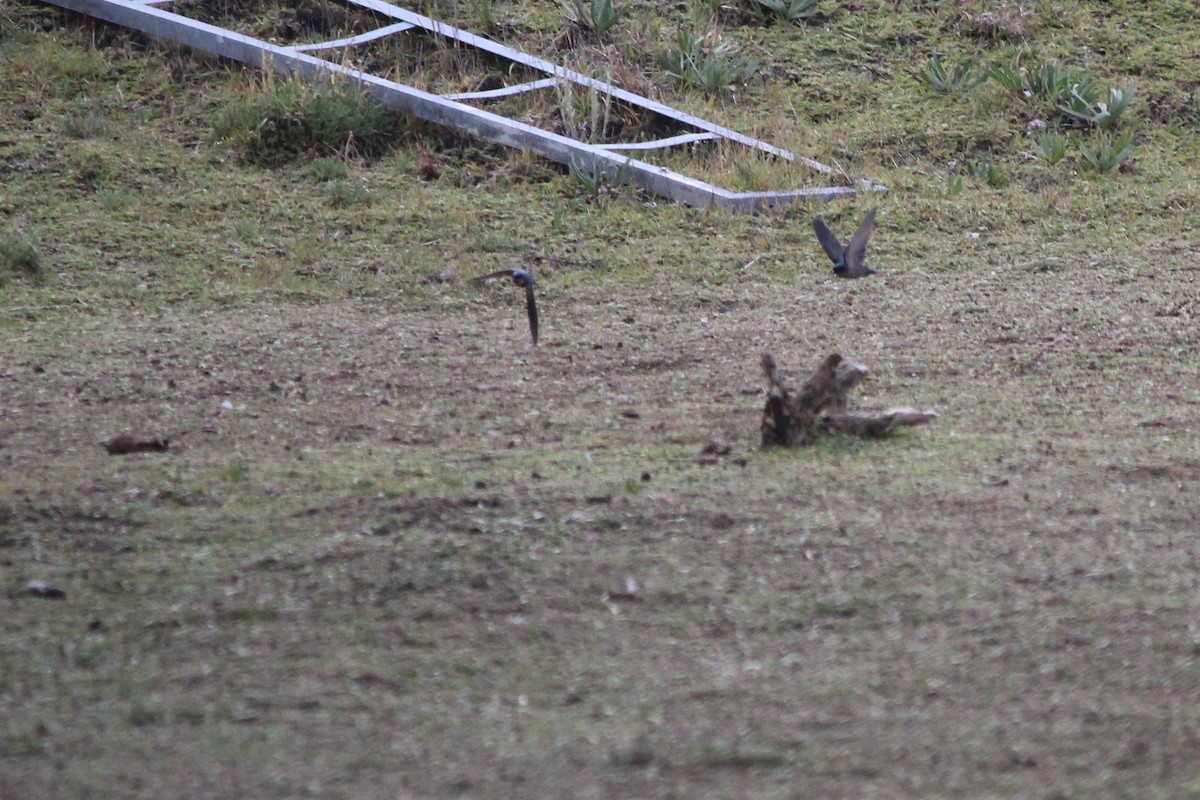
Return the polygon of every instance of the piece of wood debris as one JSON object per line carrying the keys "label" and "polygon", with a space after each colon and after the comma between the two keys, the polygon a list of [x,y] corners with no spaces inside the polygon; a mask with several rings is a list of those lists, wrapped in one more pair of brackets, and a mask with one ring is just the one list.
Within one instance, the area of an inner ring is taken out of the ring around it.
{"label": "piece of wood debris", "polygon": [[834,431],[864,437],[884,436],[896,427],[925,424],[939,416],[935,410],[910,407],[893,407],[881,412],[849,410],[848,394],[869,374],[868,366],[847,359],[837,353],[829,354],[795,393],[791,392],[784,383],[778,366],[770,352],[761,355],[761,365],[768,382],[767,399],[761,418],[761,442],[764,449],[775,446],[792,447],[810,442],[814,435]]}
{"label": "piece of wood debris", "polygon": [[169,440],[165,438],[145,439],[139,439],[128,434],[119,434],[102,445],[110,455],[121,455],[146,452],[165,452],[169,450],[170,444]]}
{"label": "piece of wood debris", "polygon": [[701,450],[695,462],[701,465],[713,465],[719,463],[720,458],[728,455],[732,452],[732,448],[728,445],[714,440],[707,443]]}
{"label": "piece of wood debris", "polygon": [[832,430],[863,437],[875,437],[884,435],[897,426],[911,426],[925,424],[938,417],[937,412],[931,409],[919,409],[912,407],[896,407],[880,412],[846,412],[827,415],[821,419],[820,426],[823,431]]}
{"label": "piece of wood debris", "polygon": [[17,597],[21,595],[46,599],[66,599],[66,592],[61,589],[50,585],[40,580],[35,579],[28,582],[24,588],[18,591],[10,593],[10,597]]}

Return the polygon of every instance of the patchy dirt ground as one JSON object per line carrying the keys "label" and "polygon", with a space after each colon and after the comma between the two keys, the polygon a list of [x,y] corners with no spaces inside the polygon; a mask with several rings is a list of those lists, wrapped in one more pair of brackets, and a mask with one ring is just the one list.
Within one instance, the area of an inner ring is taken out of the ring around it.
{"label": "patchy dirt ground", "polygon": [[[329,796],[1063,796],[1185,796],[1195,791],[1200,700],[1195,480],[1197,407],[1196,330],[1178,313],[1193,267],[1145,275],[1108,271],[1078,282],[1036,271],[938,281],[899,269],[857,284],[814,275],[781,307],[777,285],[755,277],[709,290],[657,284],[648,292],[542,288],[544,344],[529,346],[519,293],[509,287],[423,287],[425,311],[343,302],[74,318],[54,314],[9,328],[19,357],[4,369],[3,557],[9,590],[36,579],[65,592],[65,601],[13,593],[6,602],[5,781],[38,794]],[[873,366],[861,404],[930,403],[944,415],[934,425],[875,443],[839,439],[797,452],[756,452],[760,350],[769,348],[794,374],[834,348]],[[119,432],[171,439],[169,453],[109,457],[100,443]],[[734,451],[711,466],[695,458],[711,438]]]}
{"label": "patchy dirt ground", "polygon": [[[686,11],[638,2],[616,44],[578,55],[620,61],[688,107],[889,185],[890,195],[820,210],[839,232],[880,203],[868,281],[834,281],[802,207],[746,218],[681,209],[621,191],[590,192],[553,167],[415,132],[389,153],[254,168],[210,138],[223,110],[270,88],[251,75],[23,2],[0,9],[0,246],[23,242],[42,259],[40,274],[0,271],[0,797],[629,798],[1200,798],[1200,502],[1197,184],[1192,30],[1172,4],[1003,7],[989,32],[972,4],[831,3],[802,28],[760,22],[736,35],[768,60],[760,80],[716,102],[646,72]],[[1114,173],[1083,175],[1080,130],[1057,167],[1034,156],[1025,129],[1034,108],[990,85],[943,95],[912,79],[949,46],[945,64],[1070,53],[1111,87],[1139,77],[1135,160]],[[757,450],[764,349],[795,379],[833,350],[871,366],[857,404],[934,406],[938,421],[878,442],[835,437],[796,451]],[[543,339],[530,347],[519,290],[467,280],[517,263],[535,268]],[[496,4],[512,40],[551,42],[561,23],[551,6]],[[118,436],[167,444],[167,451],[111,455],[103,445]],[[964,159],[1001,170],[994,185],[964,173]],[[699,459],[712,440],[731,452]]]}

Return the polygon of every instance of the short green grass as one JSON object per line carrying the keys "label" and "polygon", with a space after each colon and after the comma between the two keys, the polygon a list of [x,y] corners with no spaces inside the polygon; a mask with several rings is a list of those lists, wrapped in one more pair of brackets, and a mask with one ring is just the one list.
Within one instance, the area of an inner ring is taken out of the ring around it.
{"label": "short green grass", "polygon": [[[1196,38],[1189,4],[820,2],[799,25],[774,24],[740,4],[703,4],[711,21],[765,65],[746,85],[714,97],[676,87],[654,64],[696,9],[630,0],[609,39],[556,54],[576,66],[599,66],[632,87],[890,187],[888,195],[745,217],[687,209],[399,118],[388,147],[301,146],[283,160],[248,158],[245,141],[216,134],[229,107],[252,107],[278,85],[258,75],[28,2],[0,7],[0,562],[0,793],[63,797],[1200,797],[1197,482],[1197,193]],[[872,367],[858,404],[934,406],[934,424],[871,443],[837,437],[795,452],[756,449],[763,349],[796,380],[833,349]],[[1115,170],[1087,169],[1079,153],[1112,140],[1074,126],[1028,131],[1035,110],[992,81],[946,94],[926,87],[921,71],[936,52],[944,65],[1056,62],[1116,87],[1136,81],[1131,158]],[[550,3],[429,3],[421,10],[549,54],[565,20]],[[835,282],[810,232],[814,212],[844,237],[878,203],[869,281]],[[723,150],[670,162],[748,189],[813,180],[788,167]],[[529,346],[520,293],[505,282],[476,286],[468,278],[518,264],[538,274],[543,342]],[[290,30],[275,4],[183,3],[188,13],[230,14],[258,35]],[[165,453],[110,457],[100,444],[120,433],[171,440]],[[453,83],[460,56],[426,45],[430,82]],[[733,448],[714,465],[696,458],[711,439]],[[32,580],[66,593],[58,600],[24,591]],[[349,25],[311,12],[297,26]]]}

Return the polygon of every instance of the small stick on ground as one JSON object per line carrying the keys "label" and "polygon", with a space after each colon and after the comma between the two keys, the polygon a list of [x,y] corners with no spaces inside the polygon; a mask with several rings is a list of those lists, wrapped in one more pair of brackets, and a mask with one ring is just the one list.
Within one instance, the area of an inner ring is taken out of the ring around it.
{"label": "small stick on ground", "polygon": [[164,438],[144,439],[138,439],[128,434],[120,434],[102,444],[110,455],[122,455],[134,453],[157,452],[167,452],[170,448],[170,441]]}

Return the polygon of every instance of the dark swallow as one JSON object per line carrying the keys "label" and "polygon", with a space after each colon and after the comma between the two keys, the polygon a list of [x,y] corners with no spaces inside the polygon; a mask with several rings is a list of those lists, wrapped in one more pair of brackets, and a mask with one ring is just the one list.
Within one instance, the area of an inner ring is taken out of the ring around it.
{"label": "dark swallow", "polygon": [[535,346],[538,340],[538,315],[535,296],[535,291],[536,282],[531,272],[527,270],[518,268],[501,270],[473,279],[473,282],[479,283],[498,277],[510,277],[516,285],[525,289],[527,313],[532,341]]}
{"label": "dark swallow", "polygon": [[813,227],[820,244],[833,263],[833,270],[836,276],[849,279],[865,277],[875,273],[865,262],[865,251],[872,229],[877,208],[869,212],[851,237],[848,247],[843,248],[838,239],[819,218],[813,218]]}

